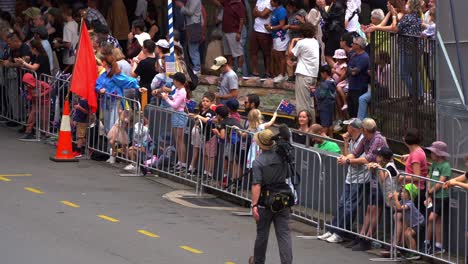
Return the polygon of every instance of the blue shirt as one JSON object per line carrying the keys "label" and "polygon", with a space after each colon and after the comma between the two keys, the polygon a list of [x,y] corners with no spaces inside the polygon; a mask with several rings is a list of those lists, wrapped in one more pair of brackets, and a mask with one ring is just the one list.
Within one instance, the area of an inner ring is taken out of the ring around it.
{"label": "blue shirt", "polygon": [[100,89],[105,88],[107,93],[115,94],[123,97],[123,89],[136,89],[140,88],[140,87],[136,79],[128,76],[122,73],[116,74],[111,77],[112,78],[107,77],[107,73],[103,73],[97,78],[95,89],[98,94]]}
{"label": "blue shirt", "polygon": [[335,103],[336,91],[336,85],[334,81],[335,80],[330,79],[329,80],[325,80],[320,82],[320,85],[317,90],[315,94],[315,96],[318,102],[318,110],[328,110],[330,105],[334,105]]}
{"label": "blue shirt", "polygon": [[[285,20],[287,24],[287,13],[286,9],[282,6],[279,6],[281,7],[277,7],[272,13],[271,18],[271,26],[276,26],[280,25],[280,21]],[[272,37],[275,38],[281,38],[283,41],[287,32],[288,31],[280,29],[282,30],[278,30],[272,31]]]}
{"label": "blue shirt", "polygon": [[[369,80],[368,70],[369,68],[369,55],[365,52],[361,54],[354,53],[351,57],[348,64],[348,68],[349,72],[348,77],[349,90],[353,90],[355,91],[359,90],[363,91],[367,91]],[[351,74],[352,69],[358,69],[358,74],[356,75]]]}

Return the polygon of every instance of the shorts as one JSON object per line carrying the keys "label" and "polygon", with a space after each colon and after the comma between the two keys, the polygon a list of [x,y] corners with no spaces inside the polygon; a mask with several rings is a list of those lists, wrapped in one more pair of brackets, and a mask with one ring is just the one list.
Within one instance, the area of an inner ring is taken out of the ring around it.
{"label": "shorts", "polygon": [[282,39],[278,37],[273,39],[273,50],[278,51],[286,51],[288,49],[289,37],[287,34],[283,39],[282,41]]}
{"label": "shorts", "polygon": [[378,182],[371,180],[370,186],[368,200],[369,198],[368,205],[375,205],[381,207],[383,206],[385,201],[381,190],[378,184]]}
{"label": "shorts", "polygon": [[427,208],[427,209],[429,212],[433,212],[438,215],[445,215],[448,213],[450,204],[449,203],[450,198],[446,197],[447,198],[433,198],[432,201],[432,207]]}
{"label": "shorts", "polygon": [[333,122],[334,106],[333,104],[332,109],[323,110],[319,110],[320,120],[320,125],[323,127],[331,127]]}
{"label": "shorts", "polygon": [[75,122],[76,130],[76,137],[80,139],[82,139],[86,137],[88,125],[87,123]]}
{"label": "shorts", "polygon": [[238,42],[236,39],[236,33],[223,33],[223,39],[222,37],[223,43],[223,49],[224,55],[232,55],[232,57],[236,58],[244,55],[242,44],[240,40]]}
{"label": "shorts", "polygon": [[206,156],[210,157],[208,158],[212,158],[216,157],[217,151],[217,139],[216,137],[212,137],[212,138],[205,142],[205,150]]}
{"label": "shorts", "polygon": [[177,113],[172,113],[171,122],[172,127],[175,128],[185,128],[187,124],[188,119],[188,115],[184,112],[175,112]]}
{"label": "shorts", "polygon": [[202,144],[201,136],[200,132],[200,128],[196,126],[195,125],[192,129],[191,134],[191,145],[194,147],[200,148]]}

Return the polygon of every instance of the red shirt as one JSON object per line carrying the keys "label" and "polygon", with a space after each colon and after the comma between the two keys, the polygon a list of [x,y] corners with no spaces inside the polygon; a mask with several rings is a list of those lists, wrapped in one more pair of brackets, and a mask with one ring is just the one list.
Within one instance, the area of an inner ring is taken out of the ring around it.
{"label": "red shirt", "polygon": [[241,0],[223,0],[223,12],[222,31],[225,33],[239,33],[240,23],[240,19],[244,19],[246,15],[245,7]]}
{"label": "red shirt", "polygon": [[[410,174],[414,174],[414,172],[412,166],[415,162],[420,164],[421,175],[419,176],[426,177],[427,177],[428,173],[428,166],[426,156],[424,151],[422,148],[418,148],[418,149],[411,153],[410,153],[408,158],[406,162],[405,171],[406,173]],[[425,188],[425,182],[423,181],[415,181],[413,182],[419,189],[424,190]],[[412,183],[407,181],[406,181],[408,183]]]}

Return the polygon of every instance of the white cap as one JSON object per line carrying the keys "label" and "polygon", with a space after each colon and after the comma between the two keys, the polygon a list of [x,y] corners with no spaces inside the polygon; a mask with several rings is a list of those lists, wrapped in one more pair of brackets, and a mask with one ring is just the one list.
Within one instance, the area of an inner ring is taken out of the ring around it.
{"label": "white cap", "polygon": [[169,44],[167,40],[165,39],[161,39],[156,42],[156,46],[167,49],[169,48]]}
{"label": "white cap", "polygon": [[220,56],[216,58],[215,57],[214,63],[211,68],[211,70],[217,71],[220,68],[227,63],[227,59],[225,57],[221,56]]}
{"label": "white cap", "polygon": [[135,37],[142,48],[143,47],[143,43],[146,39],[147,40],[151,39],[151,37],[148,33],[144,32],[143,33],[135,35]]}

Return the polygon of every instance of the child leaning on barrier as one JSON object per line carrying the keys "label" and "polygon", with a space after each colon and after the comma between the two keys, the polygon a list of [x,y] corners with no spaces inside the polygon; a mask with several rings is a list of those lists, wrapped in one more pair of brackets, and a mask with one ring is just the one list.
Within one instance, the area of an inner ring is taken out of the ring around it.
{"label": "child leaning on barrier", "polygon": [[113,164],[116,162],[116,157],[118,153],[117,145],[120,144],[122,145],[122,153],[126,153],[126,150],[129,143],[129,137],[127,131],[128,127],[131,125],[133,116],[129,110],[119,110],[119,118],[112,127],[108,133],[107,137],[111,146],[111,155],[106,162]]}
{"label": "child leaning on barrier", "polygon": [[[204,160],[204,174],[211,176],[212,174],[214,163],[209,159],[214,157],[216,153],[216,139],[212,135],[211,131],[206,127],[211,127],[211,120],[215,117],[216,113],[210,108],[215,100],[215,94],[211,92],[206,92],[203,96],[202,100],[199,106],[199,114],[189,114],[189,116],[195,119],[195,125],[192,130],[191,137],[191,143],[193,147],[193,155],[191,163],[189,167],[188,174],[194,174],[197,168],[197,164],[199,157],[200,148],[203,146],[202,141],[205,141],[205,152],[203,156]],[[199,126],[199,121],[201,121],[203,125],[202,129]],[[212,167],[211,162],[213,165]]]}
{"label": "child leaning on barrier", "polygon": [[[148,149],[152,143],[151,137],[149,133],[149,123],[147,117],[142,117],[142,122],[137,122],[139,123],[134,124],[133,130],[133,134],[132,145],[128,150],[128,158],[133,161],[137,161],[137,155],[140,151],[140,161],[143,159]],[[134,171],[137,167],[131,163],[123,169],[129,171]]]}
{"label": "child leaning on barrier", "polygon": [[[428,254],[437,254],[443,252],[442,239],[442,218],[449,213],[449,192],[442,189],[444,183],[438,183],[431,181],[427,181],[427,197],[425,204],[429,214],[427,221],[427,227],[426,240],[424,241],[425,247],[425,252]],[[425,148],[431,152],[431,158],[433,162],[429,169],[429,175],[434,181],[445,182],[451,178],[451,167],[447,159],[449,156],[447,144],[441,141],[434,141],[431,146],[427,148]],[[435,245],[433,242],[435,237]]]}
{"label": "child leaning on barrier", "polygon": [[73,154],[75,158],[80,158],[84,152],[86,142],[86,138],[88,125],[88,119],[89,109],[87,100],[81,97],[80,97],[77,103],[73,107],[74,111],[72,116],[74,125],[76,129],[76,138],[77,142],[76,146],[76,150]]}
{"label": "child leaning on barrier", "polygon": [[[468,182],[467,184],[468,178],[468,170],[466,173],[459,176],[446,182],[445,183],[443,187],[445,189],[447,189],[452,187],[457,186],[464,189],[468,190]],[[465,157],[465,166],[468,167],[468,155],[466,156]]]}
{"label": "child leaning on barrier", "polygon": [[[397,214],[398,212],[402,213],[402,217],[401,224],[404,231],[404,236],[405,242],[406,247],[412,250],[417,250],[417,240],[421,233],[424,229],[424,224],[425,220],[423,215],[419,211],[416,207],[413,201],[418,195],[419,191],[415,184],[409,183],[404,186],[400,193],[394,192],[392,199],[394,202],[394,208]],[[415,259],[420,258],[413,253],[408,253],[408,258]],[[399,221],[396,216],[394,221]],[[400,223],[396,223],[397,225]]]}

